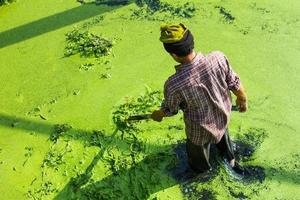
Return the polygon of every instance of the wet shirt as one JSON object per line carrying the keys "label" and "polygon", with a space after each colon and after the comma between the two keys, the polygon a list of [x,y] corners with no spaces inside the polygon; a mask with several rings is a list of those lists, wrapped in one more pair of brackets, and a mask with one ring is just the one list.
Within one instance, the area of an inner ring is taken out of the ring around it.
{"label": "wet shirt", "polygon": [[189,63],[175,66],[176,72],[175,74],[169,77],[164,86],[164,100],[161,106],[161,110],[165,112],[167,116],[171,116],[177,114],[179,109],[183,109],[184,115],[185,127],[187,138],[195,144],[201,145],[209,143],[218,143],[221,139],[228,125],[229,121],[232,103],[231,100],[230,90],[238,90],[240,85],[240,79],[231,67],[225,55],[221,52],[212,52],[206,56],[200,53],[197,54],[193,60]]}

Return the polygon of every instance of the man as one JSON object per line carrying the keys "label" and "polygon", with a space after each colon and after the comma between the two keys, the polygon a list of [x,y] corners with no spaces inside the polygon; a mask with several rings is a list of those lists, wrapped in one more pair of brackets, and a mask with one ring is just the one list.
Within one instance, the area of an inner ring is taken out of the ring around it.
{"label": "man", "polygon": [[209,161],[210,145],[215,144],[222,154],[228,161],[231,167],[239,171],[239,166],[235,161],[233,149],[229,136],[228,130],[228,126],[232,104],[231,99],[230,91],[236,95],[236,104],[240,112],[245,112],[247,109],[247,98],[239,77],[232,69],[225,55],[220,52],[212,52],[206,56],[200,53],[194,52],[194,42],[192,33],[182,24],[177,25],[162,25],[160,39],[165,49],[179,65],[175,65],[176,73],[169,77],[164,86],[164,100],[160,109],[153,112],[151,116],[152,119],[159,122],[165,117],[169,117],[177,114],[180,108],[184,114],[185,129],[187,138],[187,149],[188,161],[191,168],[198,172],[203,172],[212,168]]}

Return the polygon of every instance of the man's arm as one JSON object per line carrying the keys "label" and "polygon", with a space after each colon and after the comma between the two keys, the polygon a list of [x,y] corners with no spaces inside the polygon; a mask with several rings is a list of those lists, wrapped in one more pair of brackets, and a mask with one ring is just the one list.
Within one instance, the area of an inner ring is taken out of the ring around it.
{"label": "man's arm", "polygon": [[221,65],[223,68],[225,72],[226,76],[226,82],[229,90],[237,97],[236,102],[237,107],[238,105],[239,112],[246,112],[247,110],[247,96],[244,88],[239,77],[233,70],[226,56],[222,53],[218,55],[220,55]]}
{"label": "man's arm", "polygon": [[177,114],[179,109],[180,100],[174,91],[171,91],[173,90],[169,88],[167,84],[165,84],[164,89],[164,100],[162,103],[160,110],[157,110],[152,113],[151,118],[154,120],[159,122],[162,121],[163,117],[169,117]]}

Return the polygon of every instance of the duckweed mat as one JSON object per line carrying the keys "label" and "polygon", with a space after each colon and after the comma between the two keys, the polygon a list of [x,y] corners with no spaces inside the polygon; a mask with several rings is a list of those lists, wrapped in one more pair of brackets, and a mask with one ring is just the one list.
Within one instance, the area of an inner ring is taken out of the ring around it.
{"label": "duckweed mat", "polygon": [[[238,199],[299,200],[300,168],[299,122],[300,96],[297,90],[299,84],[300,42],[300,2],[295,0],[282,1],[276,0],[271,2],[254,0],[239,2],[224,0],[186,1],[162,0],[138,0],[134,1],[112,0],[57,0],[49,1],[37,0],[0,1],[0,85],[0,199],[14,200],[29,199],[92,199],[198,199],[219,200]],[[232,112],[229,130],[237,160],[248,171],[243,176],[236,174],[220,156],[218,151],[212,144],[211,153],[212,170],[201,174],[194,173],[188,166],[185,148],[185,129],[181,113],[160,123],[149,120],[137,121],[127,120],[130,116],[148,114],[159,107],[163,97],[163,86],[166,79],[176,71],[172,67],[176,64],[164,50],[159,40],[159,25],[166,22],[184,23],[194,35],[196,51],[205,54],[215,50],[224,52],[245,86],[249,100],[249,109],[247,113]]]}

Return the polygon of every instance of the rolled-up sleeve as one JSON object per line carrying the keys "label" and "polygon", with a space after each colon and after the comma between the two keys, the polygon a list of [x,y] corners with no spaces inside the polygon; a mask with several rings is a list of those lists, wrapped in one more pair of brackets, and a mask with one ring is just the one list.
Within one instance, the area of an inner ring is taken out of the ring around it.
{"label": "rolled-up sleeve", "polygon": [[219,59],[221,63],[220,63],[223,68],[224,68],[225,74],[225,80],[227,84],[229,90],[238,90],[241,84],[240,79],[237,73],[235,73],[230,64],[227,58],[224,54],[219,54],[220,59]]}
{"label": "rolled-up sleeve", "polygon": [[172,91],[172,90],[168,84],[166,83],[164,87],[164,99],[161,105],[161,110],[169,117],[177,114],[179,109],[180,99],[178,95],[177,93],[176,95],[175,91]]}

